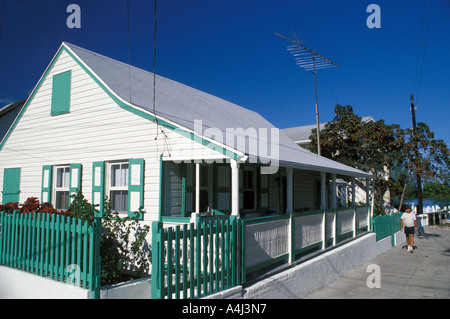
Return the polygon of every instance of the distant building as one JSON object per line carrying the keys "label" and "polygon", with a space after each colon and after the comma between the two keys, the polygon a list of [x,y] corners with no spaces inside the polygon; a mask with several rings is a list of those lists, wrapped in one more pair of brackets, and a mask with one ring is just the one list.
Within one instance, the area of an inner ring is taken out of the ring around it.
{"label": "distant building", "polygon": [[[286,128],[280,130],[299,146],[304,147],[311,143],[310,137],[311,135],[311,131],[317,127],[317,124],[313,124],[309,125]],[[338,187],[339,205],[346,206],[352,195],[351,188],[351,183],[347,183],[342,178],[337,180]],[[365,182],[361,182],[357,181],[356,186],[356,193],[355,195],[357,203],[366,203],[366,187]],[[362,122],[365,123],[375,122],[375,119],[371,116],[361,117]],[[390,201],[390,192],[388,191],[384,194],[383,200],[389,203]],[[325,126],[328,122],[319,124],[321,130],[323,130]],[[388,178],[388,172],[386,169],[385,178]]]}
{"label": "distant building", "polygon": [[[298,145],[304,147],[304,145],[310,144],[312,142],[309,138],[311,135],[311,130],[317,127],[316,123],[311,125],[300,126],[281,129],[281,131],[294,141]],[[365,117],[360,118],[364,123],[375,122],[374,118],[370,116]],[[328,122],[320,124],[320,130],[322,130]]]}
{"label": "distant building", "polygon": [[2,107],[0,107],[0,142],[4,137],[7,133],[12,124],[22,109],[23,105],[24,105],[26,100],[25,99],[20,101],[12,103]]}

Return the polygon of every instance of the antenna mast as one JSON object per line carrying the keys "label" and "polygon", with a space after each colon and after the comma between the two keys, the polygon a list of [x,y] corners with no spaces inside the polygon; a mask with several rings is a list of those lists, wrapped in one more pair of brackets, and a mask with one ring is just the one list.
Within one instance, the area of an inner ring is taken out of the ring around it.
{"label": "antenna mast", "polygon": [[296,64],[303,68],[307,71],[313,71],[315,86],[316,112],[317,134],[317,147],[318,155],[321,156],[320,145],[320,126],[319,117],[318,102],[317,85],[317,81],[316,70],[333,67],[339,67],[339,65],[326,58],[314,51],[301,44],[299,40],[294,31],[292,31],[295,38],[295,41],[277,33],[274,34],[278,36],[293,43],[293,46],[288,46],[287,49],[289,51],[295,56]]}

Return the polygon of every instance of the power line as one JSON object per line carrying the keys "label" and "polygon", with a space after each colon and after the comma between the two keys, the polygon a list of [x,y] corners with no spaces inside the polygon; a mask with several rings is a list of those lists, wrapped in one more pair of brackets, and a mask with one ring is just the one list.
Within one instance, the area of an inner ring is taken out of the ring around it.
{"label": "power line", "polygon": [[157,22],[157,0],[155,0],[154,5],[154,33],[153,40],[154,44],[153,53],[153,112],[155,117],[155,121],[157,126],[157,132],[155,138],[155,140],[157,140],[159,132],[159,125],[158,120],[156,114],[156,42]]}
{"label": "power line", "polygon": [[131,66],[130,41],[130,19],[129,4],[129,0],[127,0],[127,19],[128,37],[128,59],[129,77],[129,92],[130,102],[132,102],[131,85]]}
{"label": "power line", "polygon": [[[422,43],[422,40],[425,22],[426,7],[427,3],[425,2],[423,15],[422,20],[422,25],[421,30],[418,47],[418,55],[416,64],[416,68],[414,81],[413,85],[413,92],[416,96],[416,102],[418,102],[419,97],[419,93],[421,85],[422,75],[425,58],[428,40],[430,25],[431,20],[432,4],[432,0],[430,0],[429,10],[428,14],[428,18],[424,43],[423,47],[422,58],[420,55],[420,51]],[[421,64],[419,69],[419,63],[421,57]],[[417,81],[417,86],[416,84]]]}

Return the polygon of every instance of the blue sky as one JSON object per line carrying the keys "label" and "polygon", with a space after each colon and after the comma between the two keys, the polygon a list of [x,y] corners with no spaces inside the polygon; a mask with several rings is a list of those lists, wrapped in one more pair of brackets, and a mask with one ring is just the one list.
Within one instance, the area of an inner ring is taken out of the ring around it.
{"label": "blue sky", "polygon": [[[388,124],[397,123],[404,128],[412,127],[409,94],[414,93],[417,106],[416,119],[430,125],[436,137],[450,143],[450,0],[345,0],[341,1],[329,0],[306,1],[294,0],[188,0],[158,0],[156,70],[159,74],[258,112],[276,126],[282,128],[315,123],[315,100],[313,75],[297,66],[286,48],[290,43],[276,36],[275,32],[291,37],[293,29],[305,45],[336,62],[341,67],[317,71],[320,122],[333,120],[335,104],[352,105],[358,115],[384,119]],[[97,1],[79,0],[42,0],[38,1],[14,0],[0,0],[0,105],[27,97],[51,60],[63,40],[124,62],[128,62],[128,37],[126,0]],[[131,64],[150,71],[153,66],[154,0],[130,0]],[[69,29],[66,24],[67,16],[66,8],[73,2],[81,7],[81,29]],[[372,3],[378,4],[381,10],[381,29],[367,28],[367,6]]]}

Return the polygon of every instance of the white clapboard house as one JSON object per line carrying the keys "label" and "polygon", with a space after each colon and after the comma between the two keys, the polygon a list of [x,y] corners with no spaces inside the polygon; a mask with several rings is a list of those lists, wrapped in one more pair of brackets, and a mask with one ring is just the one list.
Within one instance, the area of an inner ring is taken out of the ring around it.
{"label": "white clapboard house", "polygon": [[316,155],[304,150],[257,113],[177,82],[131,66],[77,46],[63,42],[59,48],[7,132],[3,136],[0,145],[0,202],[4,204],[10,201],[22,203],[30,196],[38,197],[41,202],[50,202],[58,209],[67,209],[72,194],[80,190],[89,201],[101,206],[105,197],[111,200],[112,208],[124,214],[133,215],[143,206],[143,220],[186,221],[194,211],[202,215],[230,214],[243,217],[311,210],[327,205],[329,191],[326,184],[342,175],[364,180],[373,176],[364,172]]}

